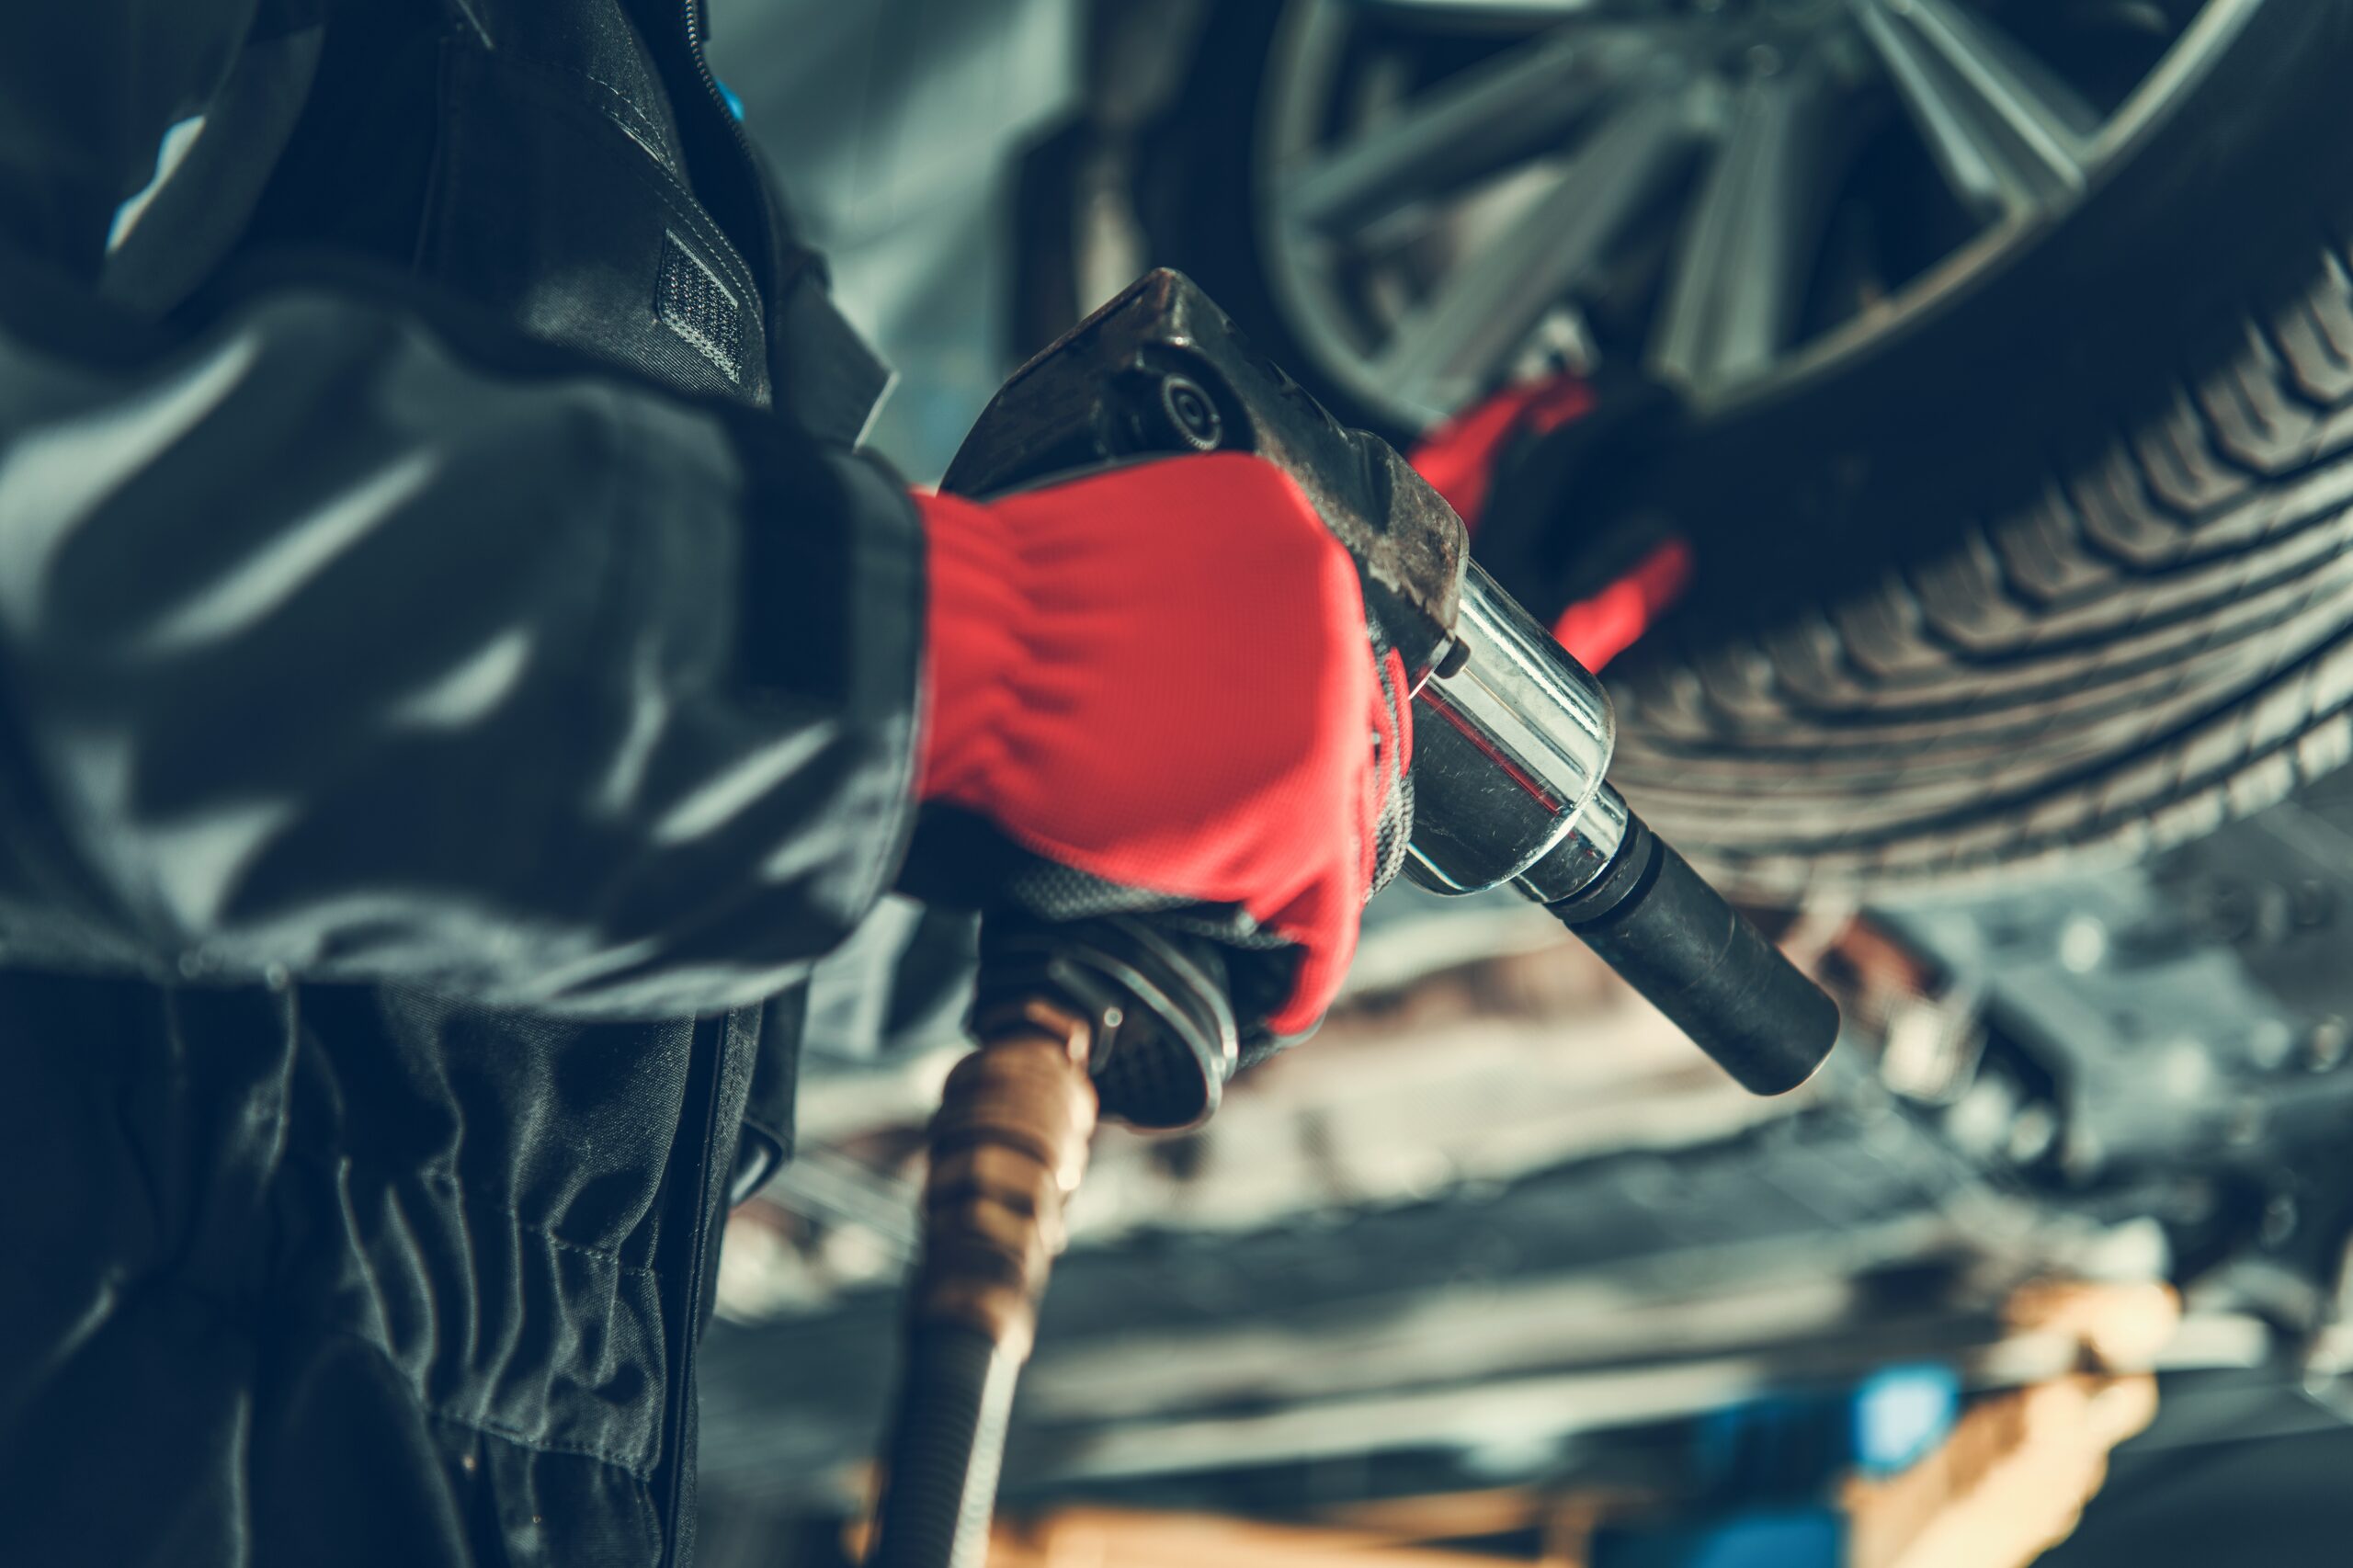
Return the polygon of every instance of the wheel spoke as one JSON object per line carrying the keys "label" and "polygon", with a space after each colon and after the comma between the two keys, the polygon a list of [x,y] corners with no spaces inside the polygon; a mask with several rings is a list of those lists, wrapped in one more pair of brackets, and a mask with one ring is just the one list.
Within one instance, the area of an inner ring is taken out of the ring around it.
{"label": "wheel spoke", "polygon": [[2086,145],[2099,122],[2097,115],[2056,76],[1957,0],[1850,0],[1859,20],[1954,194],[1975,214],[1987,221],[2040,211],[2082,189]]}
{"label": "wheel spoke", "polygon": [[1563,169],[1551,189],[1507,231],[1486,244],[1439,284],[1434,294],[1404,320],[1375,360],[1375,372],[1401,400],[1432,419],[1452,412],[1483,391],[1544,313],[1608,257],[1631,222],[1685,165],[1699,133],[1688,91],[1655,90],[1631,96],[1613,111]]}
{"label": "wheel spoke", "polygon": [[1287,218],[1325,234],[1356,232],[1418,200],[1458,191],[1483,177],[1554,148],[1625,78],[1661,51],[1661,38],[1654,28],[1596,28],[1549,33],[1407,101],[1394,116],[1302,170],[1285,185],[1280,203]]}
{"label": "wheel spoke", "polygon": [[1698,393],[1720,389],[1768,368],[1794,335],[1819,237],[1831,119],[1828,83],[1816,64],[1804,62],[1790,71],[1749,82],[1683,231],[1652,345],[1653,368]]}

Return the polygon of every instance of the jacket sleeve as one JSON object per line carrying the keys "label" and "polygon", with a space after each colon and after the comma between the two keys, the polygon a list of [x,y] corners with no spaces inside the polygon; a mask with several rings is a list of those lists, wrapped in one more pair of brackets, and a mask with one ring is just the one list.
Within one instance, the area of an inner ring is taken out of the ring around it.
{"label": "jacket sleeve", "polygon": [[493,370],[397,303],[296,287],[253,299],[192,342],[144,359],[75,357],[0,331],[0,961],[227,977],[407,980],[492,1003],[607,1016],[703,1012],[770,994],[849,931],[892,876],[906,832],[919,654],[922,538],[903,485],[868,459],[795,436],[780,421],[688,405],[599,373]]}

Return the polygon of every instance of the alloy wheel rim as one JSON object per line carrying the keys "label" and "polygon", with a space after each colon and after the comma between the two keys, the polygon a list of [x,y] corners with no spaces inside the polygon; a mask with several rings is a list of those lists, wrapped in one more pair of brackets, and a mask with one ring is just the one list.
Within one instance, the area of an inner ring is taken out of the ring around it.
{"label": "alloy wheel rim", "polygon": [[[1514,378],[1614,357],[1675,386],[1704,415],[1720,414],[1824,371],[1956,298],[1973,279],[2072,214],[2189,92],[2265,0],[1291,0],[1278,24],[1258,126],[1257,222],[1271,283],[1290,328],[1314,366],[1377,416],[1403,428],[1425,427]],[[1902,238],[1901,266],[1874,279],[1853,257],[1859,232],[1864,250]],[[1423,80],[1413,74],[1434,48],[1469,61]]]}

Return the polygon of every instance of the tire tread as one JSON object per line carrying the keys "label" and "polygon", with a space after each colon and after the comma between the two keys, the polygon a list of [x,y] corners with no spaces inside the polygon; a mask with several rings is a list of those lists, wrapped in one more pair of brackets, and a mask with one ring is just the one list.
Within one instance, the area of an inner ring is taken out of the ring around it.
{"label": "tire tread", "polygon": [[2210,340],[2152,418],[2054,460],[2027,505],[1965,526],[1956,546],[1929,562],[1887,572],[1862,591],[1677,666],[1655,656],[1618,682],[1624,704],[1619,778],[1659,829],[1746,892],[1781,897],[1824,885],[1952,880],[2066,858],[2135,855],[2200,835],[2353,760],[2353,267],[2334,241],[2313,253],[2308,287],[2274,310],[2248,309],[2226,338]]}

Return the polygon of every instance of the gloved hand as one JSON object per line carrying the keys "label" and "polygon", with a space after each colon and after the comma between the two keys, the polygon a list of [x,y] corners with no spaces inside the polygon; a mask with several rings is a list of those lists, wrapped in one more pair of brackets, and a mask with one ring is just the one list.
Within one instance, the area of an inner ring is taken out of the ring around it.
{"label": "gloved hand", "polygon": [[[1277,1037],[1306,1030],[1329,1006],[1353,953],[1363,903],[1400,866],[1410,830],[1410,723],[1403,663],[1369,626],[1356,567],[1288,474],[1255,456],[1216,453],[1142,462],[981,504],[944,495],[919,496],[928,536],[927,699],[918,790],[930,810],[909,861],[913,885],[957,887],[972,903],[1055,918],[1140,910],[1182,910],[1189,928],[1221,937],[1263,1005],[1256,1021]],[[972,834],[936,831],[943,812],[975,817],[1018,852],[1003,858],[975,848]]]}

